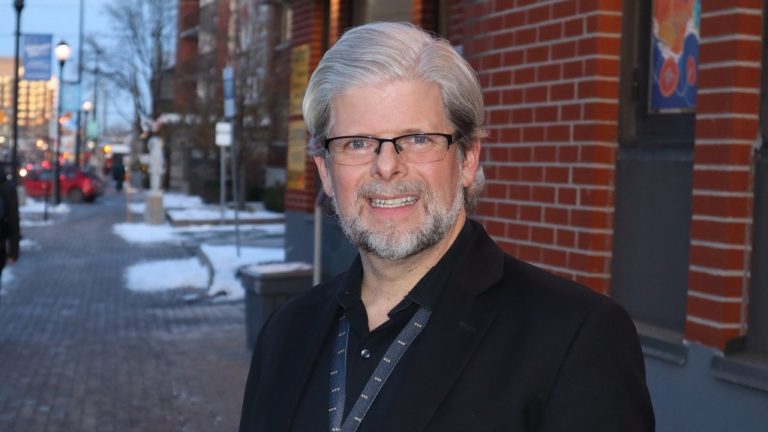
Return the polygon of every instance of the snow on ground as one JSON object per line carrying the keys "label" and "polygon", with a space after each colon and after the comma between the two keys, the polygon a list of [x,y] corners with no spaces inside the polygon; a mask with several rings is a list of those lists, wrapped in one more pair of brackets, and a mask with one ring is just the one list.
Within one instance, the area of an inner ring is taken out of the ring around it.
{"label": "snow on ground", "polygon": [[145,207],[146,207],[144,202],[140,202],[142,203],[130,203],[128,206],[131,213],[142,214],[145,212]]}
{"label": "snow on ground", "polygon": [[[215,231],[220,232],[233,232],[235,228],[234,225],[197,225],[191,226],[173,227],[168,224],[158,225],[153,225],[142,223],[120,223],[113,225],[113,232],[127,242],[139,244],[166,243],[179,243],[183,238],[183,234],[207,232]],[[265,233],[265,235],[282,235],[285,231],[285,225],[282,223],[270,224],[256,225],[252,224],[246,225],[240,225],[240,232],[257,230]]]}
{"label": "snow on ground", "polygon": [[214,270],[213,280],[208,290],[208,296],[214,296],[223,295],[230,300],[242,299],[245,294],[244,288],[236,276],[237,269],[243,266],[263,263],[285,261],[285,249],[277,248],[251,247],[241,247],[239,258],[234,245],[212,245],[204,244],[200,246],[202,252],[211,264]]}
{"label": "snow on ground", "polygon": [[11,266],[6,265],[3,270],[2,272],[2,276],[0,282],[0,287],[5,286],[12,281],[13,281],[14,277],[13,271],[13,267]]}
{"label": "snow on ground", "polygon": [[[234,224],[214,225],[204,224],[202,225],[193,225],[174,227],[170,227],[173,231],[181,233],[191,233],[217,231],[218,232],[234,232],[235,228]],[[274,223],[272,224],[242,224],[238,227],[241,232],[246,231],[262,231],[266,235],[283,235],[285,232],[285,223]]]}
{"label": "snow on ground", "polygon": [[22,238],[19,243],[19,248],[22,252],[23,251],[35,250],[39,248],[37,242],[28,238]]}
{"label": "snow on ground", "polygon": [[164,208],[182,208],[199,207],[203,205],[203,202],[201,198],[197,196],[192,196],[176,193],[164,193],[163,198]]}
{"label": "snow on ground", "polygon": [[[213,277],[209,287],[209,269],[194,258],[139,263],[127,269],[125,275],[127,287],[132,290],[144,292],[184,288],[208,288],[207,294],[211,297],[219,297],[228,300],[240,300],[246,295],[242,285],[236,275],[238,268],[261,263],[282,262],[285,258],[284,248],[276,248],[241,246],[239,258],[234,244],[224,245],[201,244],[200,249],[213,270]],[[216,224],[193,225],[174,227],[168,224],[152,225],[141,223],[120,223],[113,226],[113,232],[129,243],[145,244],[156,243],[176,243],[182,241],[185,235],[215,231],[222,232],[232,232],[235,228],[233,224],[220,225]],[[204,206],[198,197],[191,197],[178,194],[164,194],[164,204],[165,208],[178,208],[168,212],[174,220],[197,220],[217,222],[221,216],[220,208],[216,206]],[[269,235],[283,235],[285,231],[285,223],[239,225],[241,231],[257,230]],[[241,219],[269,219],[282,218],[283,214],[260,210],[238,212]],[[129,207],[131,212],[140,213],[144,212],[144,203],[130,203]],[[232,209],[225,211],[225,217],[234,218]]]}
{"label": "snow on ground", "polygon": [[[216,207],[210,207],[206,208],[200,208],[177,210],[169,210],[166,212],[172,220],[177,221],[187,220],[204,221],[217,221],[221,219],[222,215],[220,208]],[[239,211],[238,214],[239,219],[257,220],[272,219],[279,219],[285,216],[281,213],[274,212],[263,210],[257,211]],[[224,218],[228,220],[234,220],[235,214],[233,209],[226,209],[224,212]]]}
{"label": "snow on ground", "polygon": [[139,292],[154,292],[180,288],[197,288],[206,289],[208,282],[208,269],[195,258],[166,260],[138,263],[127,268],[124,275],[127,289]]}
{"label": "snow on ground", "polygon": [[[202,199],[196,196],[192,196],[176,193],[163,193],[163,207],[166,209],[173,209],[194,208],[203,207],[204,205]],[[145,202],[138,202],[136,203],[130,203],[129,208],[132,213],[136,213],[143,214],[145,210]]]}
{"label": "snow on ground", "polygon": [[211,297],[222,297],[228,300],[241,300],[245,294],[244,288],[236,275],[237,269],[243,266],[284,260],[284,250],[277,248],[241,247],[239,258],[233,245],[220,246],[203,244],[201,250],[211,264],[214,270],[213,280],[209,288],[209,269],[200,263],[197,258],[152,261],[139,263],[127,268],[124,275],[127,289],[138,292],[153,292],[184,288],[208,288],[207,294]]}
{"label": "snow on ground", "polygon": [[181,237],[175,232],[173,228],[166,224],[162,225],[153,225],[141,223],[118,223],[113,226],[113,233],[130,243],[148,244],[151,243],[177,243],[181,241]]}
{"label": "snow on ground", "polygon": [[[38,200],[27,197],[24,205],[19,207],[19,211],[22,215],[33,213],[44,213],[46,205],[45,201],[41,200]],[[54,206],[51,202],[47,202],[47,212],[52,214],[54,213],[58,214],[67,213],[71,210],[68,204],[64,203],[60,203],[58,206]]]}
{"label": "snow on ground", "polygon": [[31,220],[23,219],[23,217],[20,221],[20,226],[23,227],[36,227],[53,225],[56,222],[52,219],[44,220]]}

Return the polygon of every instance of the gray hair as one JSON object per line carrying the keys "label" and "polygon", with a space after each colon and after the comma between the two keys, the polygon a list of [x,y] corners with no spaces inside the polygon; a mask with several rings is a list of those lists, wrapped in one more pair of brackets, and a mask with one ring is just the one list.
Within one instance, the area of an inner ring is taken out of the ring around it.
{"label": "gray hair", "polygon": [[[352,87],[377,84],[397,80],[417,79],[436,84],[440,89],[443,102],[445,117],[460,134],[459,146],[461,158],[475,139],[484,136],[483,124],[484,110],[482,95],[476,75],[472,68],[445,39],[437,38],[409,23],[389,22],[376,22],[350,29],[327,51],[310,78],[303,102],[304,119],[311,138],[308,151],[311,156],[326,156],[322,143],[328,135],[333,123],[332,101]],[[484,177],[481,166],[473,183],[465,192],[465,207],[470,210],[483,186]]]}

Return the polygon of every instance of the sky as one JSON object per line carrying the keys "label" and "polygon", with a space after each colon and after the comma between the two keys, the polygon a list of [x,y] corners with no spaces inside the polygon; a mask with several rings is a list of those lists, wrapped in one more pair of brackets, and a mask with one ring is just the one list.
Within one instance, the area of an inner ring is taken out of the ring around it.
{"label": "sky", "polygon": [[[65,80],[77,80],[77,63],[79,54],[78,41],[80,6],[82,1],[84,9],[84,20],[83,27],[85,36],[92,35],[96,37],[107,45],[116,38],[110,30],[109,20],[104,11],[105,5],[112,3],[126,0],[26,0],[21,17],[21,34],[32,33],[52,34],[54,45],[64,39],[72,48],[72,55],[65,65],[64,76]],[[16,12],[14,6],[14,0],[0,0],[0,57],[13,57],[15,45]],[[110,125],[124,120],[115,110],[114,103],[107,105]],[[88,98],[91,93],[85,90],[83,99]],[[52,69],[56,75],[58,69],[54,64]]]}

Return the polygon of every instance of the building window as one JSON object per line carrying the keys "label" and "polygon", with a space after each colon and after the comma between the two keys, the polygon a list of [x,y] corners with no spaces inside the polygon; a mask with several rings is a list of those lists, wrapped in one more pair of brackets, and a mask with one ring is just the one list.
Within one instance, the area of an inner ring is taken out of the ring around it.
{"label": "building window", "polygon": [[293,10],[290,4],[286,2],[280,2],[280,44],[291,42],[290,41],[292,37],[293,23]]}
{"label": "building window", "polygon": [[412,15],[412,0],[354,0],[353,7],[353,25],[359,25],[376,21],[411,21]]}
{"label": "building window", "polygon": [[[686,48],[687,33],[668,33],[671,19],[691,21],[683,12],[658,8],[674,2],[635,0],[624,2],[621,59],[619,142],[616,166],[616,192],[611,294],[636,320],[639,330],[673,343],[681,342],[685,328],[689,261],[693,168],[695,88],[691,89],[688,81],[681,83],[679,59],[686,58],[681,54]],[[693,104],[685,105],[686,99],[675,97],[679,89],[690,90]],[[695,85],[695,75],[690,77]]]}

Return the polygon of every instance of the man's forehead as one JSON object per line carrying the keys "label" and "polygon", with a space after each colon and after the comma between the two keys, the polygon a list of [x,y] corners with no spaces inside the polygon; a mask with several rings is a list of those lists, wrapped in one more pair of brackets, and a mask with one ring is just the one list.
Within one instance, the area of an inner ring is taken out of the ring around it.
{"label": "man's forehead", "polygon": [[424,132],[443,125],[446,119],[441,91],[435,83],[417,79],[407,79],[403,80],[392,80],[376,83],[351,86],[331,101],[331,130],[341,129],[362,125],[380,125],[390,127],[389,123],[396,122],[400,126],[396,129],[405,133],[414,132]]}

